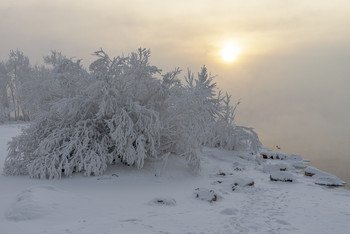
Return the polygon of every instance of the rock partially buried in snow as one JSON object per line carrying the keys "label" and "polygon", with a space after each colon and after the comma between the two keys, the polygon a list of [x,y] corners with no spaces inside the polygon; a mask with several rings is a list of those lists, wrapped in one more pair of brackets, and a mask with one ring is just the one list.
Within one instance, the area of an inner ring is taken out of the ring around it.
{"label": "rock partially buried in snow", "polygon": [[235,177],[234,182],[232,185],[232,191],[234,191],[239,187],[250,187],[254,186],[255,183],[253,179],[247,178],[236,178]]}
{"label": "rock partially buried in snow", "polygon": [[288,158],[288,155],[285,153],[281,151],[272,152],[270,149],[266,148],[265,148],[261,150],[260,149],[260,154],[262,158],[267,159],[273,159],[284,160]]}
{"label": "rock partially buried in snow", "polygon": [[226,173],[224,172],[220,172],[216,175],[221,176],[226,176]]}
{"label": "rock partially buried in snow", "polygon": [[295,162],[291,162],[292,166],[297,169],[303,169],[307,168],[307,164],[303,161],[293,161]]}
{"label": "rock partially buried in snow", "polygon": [[315,175],[315,184],[329,186],[345,186],[346,184],[347,183],[341,180],[341,179],[331,174],[325,173],[323,174],[321,174]]}
{"label": "rock partially buried in snow", "polygon": [[274,171],[276,172],[272,172],[270,176],[270,180],[273,181],[289,182],[293,182],[295,180],[293,175],[291,173],[283,171]]}
{"label": "rock partially buried in snow", "polygon": [[270,173],[278,171],[290,171],[291,169],[291,168],[288,164],[282,163],[279,163],[275,164],[268,164],[263,167],[263,172],[268,173]]}
{"label": "rock partially buried in snow", "polygon": [[176,200],[172,198],[156,198],[152,199],[149,203],[151,205],[169,206],[176,206]]}
{"label": "rock partially buried in snow", "polygon": [[283,152],[278,150],[278,151],[275,152],[276,156],[276,159],[284,160],[287,159],[288,156],[289,155]]}
{"label": "rock partially buried in snow", "polygon": [[310,166],[308,166],[305,170],[305,175],[308,176],[312,177],[313,176],[316,174],[318,174],[325,173],[320,170],[314,167]]}
{"label": "rock partially buried in snow", "polygon": [[203,188],[197,188],[194,194],[196,198],[201,200],[211,202],[209,203],[215,202],[223,198],[213,190],[211,190]]}
{"label": "rock partially buried in snow", "polygon": [[267,148],[262,148],[264,149],[260,150],[260,154],[262,158],[267,159],[274,159],[275,157],[275,153],[271,151],[271,150]]}
{"label": "rock partially buried in snow", "polygon": [[233,163],[234,171],[244,171],[245,169],[244,165],[243,167],[239,162],[235,162]]}
{"label": "rock partially buried in snow", "polygon": [[287,160],[294,161],[303,161],[303,158],[298,154],[291,154],[287,159]]}
{"label": "rock partially buried in snow", "polygon": [[304,160],[300,155],[296,154],[291,154],[287,159],[294,168],[299,169],[305,169],[307,166],[308,160]]}
{"label": "rock partially buried in snow", "polygon": [[345,186],[346,184],[346,183],[336,176],[326,172],[320,170],[314,167],[308,166],[305,171],[305,175],[308,176],[313,177],[315,180],[315,184],[329,186]]}
{"label": "rock partially buried in snow", "polygon": [[295,162],[296,163],[300,163],[300,165],[302,165],[301,162],[302,163],[306,164],[310,162],[310,160],[303,158],[298,154],[292,154],[286,159],[289,161]]}

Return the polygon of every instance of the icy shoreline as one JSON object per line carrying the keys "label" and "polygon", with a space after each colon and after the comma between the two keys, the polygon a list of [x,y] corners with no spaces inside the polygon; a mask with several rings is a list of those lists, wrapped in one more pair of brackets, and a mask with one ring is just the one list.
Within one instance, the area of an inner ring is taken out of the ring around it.
{"label": "icy shoreline", "polygon": [[[1,233],[7,234],[20,233],[85,233],[233,233],[346,233],[350,228],[350,191],[343,188],[328,189],[328,187],[315,184],[316,178],[305,176],[304,169],[298,169],[294,166],[301,166],[299,157],[293,156],[294,160],[263,159],[245,153],[225,151],[205,147],[201,153],[201,175],[194,175],[188,171],[183,161],[170,157],[163,170],[157,171],[155,165],[149,164],[140,170],[121,165],[109,168],[103,177],[84,177],[79,174],[59,180],[38,180],[20,176],[0,176],[1,195],[0,206],[1,213],[0,218]],[[3,125],[0,129],[0,164],[2,169],[6,150],[6,141],[20,132],[16,127]],[[270,176],[283,178],[287,175],[292,177],[292,182],[271,181]],[[309,167],[308,172],[319,172]]]}

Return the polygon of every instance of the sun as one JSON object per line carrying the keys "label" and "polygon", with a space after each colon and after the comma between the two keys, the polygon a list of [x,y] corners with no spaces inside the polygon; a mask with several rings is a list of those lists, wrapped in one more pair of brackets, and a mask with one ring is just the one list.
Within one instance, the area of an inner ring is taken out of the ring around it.
{"label": "sun", "polygon": [[230,62],[234,62],[237,58],[240,52],[240,51],[239,47],[230,44],[225,46],[221,49],[221,56],[224,61],[230,63]]}

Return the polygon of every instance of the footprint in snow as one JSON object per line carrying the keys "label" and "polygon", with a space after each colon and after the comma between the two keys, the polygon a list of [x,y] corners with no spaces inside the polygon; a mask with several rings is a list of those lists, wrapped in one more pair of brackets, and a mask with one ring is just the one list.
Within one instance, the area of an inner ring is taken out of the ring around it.
{"label": "footprint in snow", "polygon": [[290,225],[290,223],[286,222],[287,221],[277,219],[276,222],[283,225]]}
{"label": "footprint in snow", "polygon": [[227,208],[223,210],[220,212],[220,213],[224,215],[236,215],[239,211],[238,209],[232,208]]}
{"label": "footprint in snow", "polygon": [[9,208],[5,213],[5,217],[9,220],[14,221],[21,221],[38,219],[49,215],[56,212],[60,209],[69,201],[73,201],[79,198],[74,195],[59,189],[51,185],[36,185],[28,188],[19,194]]}
{"label": "footprint in snow", "polygon": [[135,218],[131,218],[129,219],[119,220],[122,222],[140,222],[143,220]]}

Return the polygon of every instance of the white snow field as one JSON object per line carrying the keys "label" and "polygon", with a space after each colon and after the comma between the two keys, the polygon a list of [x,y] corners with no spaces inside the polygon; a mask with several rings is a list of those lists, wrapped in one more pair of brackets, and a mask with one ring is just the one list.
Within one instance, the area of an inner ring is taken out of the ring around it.
{"label": "white snow field", "polygon": [[[303,161],[297,157],[286,160],[263,159],[244,153],[204,148],[201,154],[201,171],[199,175],[194,175],[186,168],[186,164],[177,158],[169,158],[167,164],[159,162],[149,163],[142,169],[119,165],[109,168],[103,176],[93,177],[85,177],[80,174],[58,180],[45,180],[31,179],[27,176],[0,176],[0,234],[59,234],[63,233],[82,234],[150,233],[297,233],[311,234],[316,233],[338,234],[350,233],[350,191],[340,187],[328,187],[315,184],[319,178],[306,176],[299,167],[293,167],[293,163]],[[0,130],[0,167],[2,170],[7,151],[7,142],[14,136],[20,133],[19,125],[1,125]],[[289,179],[293,182],[270,181],[271,175],[277,179]],[[275,166],[268,166],[268,164],[278,164]]]}

